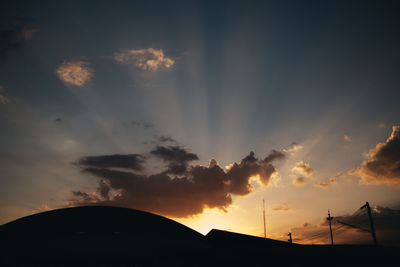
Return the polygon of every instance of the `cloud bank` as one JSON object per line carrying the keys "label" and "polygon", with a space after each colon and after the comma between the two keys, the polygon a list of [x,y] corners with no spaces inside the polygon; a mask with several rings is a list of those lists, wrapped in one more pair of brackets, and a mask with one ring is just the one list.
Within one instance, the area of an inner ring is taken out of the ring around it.
{"label": "cloud bank", "polygon": [[400,185],[400,126],[393,126],[391,136],[384,142],[378,143],[374,149],[370,150],[365,161],[363,161],[360,167],[350,170],[350,174],[356,175],[360,177],[363,184],[385,184],[393,186],[397,186]]}
{"label": "cloud bank", "polygon": [[171,58],[166,57],[163,51],[151,48],[145,49],[138,49],[126,50],[122,52],[114,54],[114,59],[118,62],[122,64],[131,64],[136,66],[144,70],[157,70],[162,67],[166,68],[170,68],[174,65],[175,61]]}
{"label": "cloud bank", "polygon": [[[198,160],[198,156],[179,146],[163,146],[159,145],[149,152],[148,156],[136,154],[122,155],[106,155],[86,157],[76,162],[82,171],[100,179],[96,192],[73,191],[73,198],[70,204],[74,206],[81,205],[105,205],[120,206],[148,211],[171,217],[187,217],[202,213],[205,208],[217,208],[224,211],[232,204],[232,196],[245,196],[254,190],[249,181],[255,177],[264,185],[268,185],[272,177],[277,173],[277,169],[272,165],[272,161],[284,158],[284,154],[274,150],[263,159],[258,159],[252,151],[238,163],[233,163],[228,171],[221,168],[215,159],[211,159],[208,166],[195,165],[190,163]],[[142,169],[149,156],[167,165],[163,172],[152,174],[143,174],[136,172]]]}

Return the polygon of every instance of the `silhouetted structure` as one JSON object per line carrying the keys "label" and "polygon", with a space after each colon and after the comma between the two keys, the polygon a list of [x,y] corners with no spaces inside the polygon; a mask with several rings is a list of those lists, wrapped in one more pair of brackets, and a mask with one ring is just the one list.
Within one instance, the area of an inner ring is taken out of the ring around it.
{"label": "silhouetted structure", "polygon": [[25,217],[0,226],[0,265],[36,265],[49,264],[53,266],[80,265],[89,266],[97,265],[116,266],[206,266],[215,265],[244,266],[267,265],[278,260],[283,264],[315,266],[320,266],[323,259],[330,257],[330,264],[334,265],[368,263],[377,263],[382,266],[394,259],[396,250],[392,248],[369,246],[322,246],[291,244],[287,242],[212,229],[206,236],[174,221],[160,216],[145,212],[123,208],[105,207],[96,207],[92,206],[62,209],[45,212]]}
{"label": "silhouetted structure", "polygon": [[367,208],[367,212],[369,217],[370,226],[371,230],[371,233],[374,245],[377,245],[377,241],[375,231],[375,229],[372,216],[371,209],[369,203],[370,202],[365,202],[367,203],[360,208],[360,209]]}

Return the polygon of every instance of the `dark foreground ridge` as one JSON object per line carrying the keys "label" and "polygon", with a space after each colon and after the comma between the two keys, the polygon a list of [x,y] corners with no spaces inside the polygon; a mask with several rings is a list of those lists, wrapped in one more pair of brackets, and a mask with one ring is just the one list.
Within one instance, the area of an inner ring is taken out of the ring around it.
{"label": "dark foreground ridge", "polygon": [[396,248],[365,246],[324,246],[291,244],[286,242],[217,230],[212,230],[205,236],[181,224],[167,218],[146,212],[124,208],[90,206],[53,210],[25,217],[0,226],[0,246],[1,252],[0,265],[35,266],[45,264],[56,266],[74,266],[78,265],[89,266],[208,266],[212,265],[227,266],[269,266],[277,263],[284,266],[327,266],[386,266],[395,260]]}

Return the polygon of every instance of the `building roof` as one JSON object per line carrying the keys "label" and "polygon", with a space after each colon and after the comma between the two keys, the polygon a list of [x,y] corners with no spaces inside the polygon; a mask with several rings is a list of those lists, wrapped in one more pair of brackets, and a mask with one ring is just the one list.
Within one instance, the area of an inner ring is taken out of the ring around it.
{"label": "building roof", "polygon": [[137,239],[158,240],[191,240],[202,239],[203,235],[179,223],[161,216],[142,211],[125,208],[97,206],[87,206],[83,207],[66,208],[48,211],[24,217],[0,226],[0,236],[19,236],[23,235],[27,236],[38,235],[42,236],[79,235],[120,235],[132,237]]}

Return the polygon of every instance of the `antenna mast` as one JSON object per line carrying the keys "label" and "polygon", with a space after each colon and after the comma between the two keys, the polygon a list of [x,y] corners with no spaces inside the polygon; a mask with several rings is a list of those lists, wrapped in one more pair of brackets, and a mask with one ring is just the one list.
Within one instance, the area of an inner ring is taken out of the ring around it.
{"label": "antenna mast", "polygon": [[265,202],[263,198],[263,216],[264,230],[264,238],[266,238],[266,230],[265,215]]}

